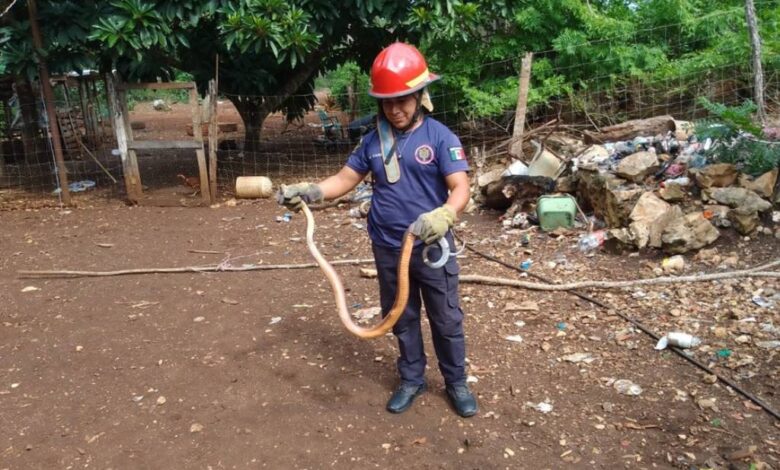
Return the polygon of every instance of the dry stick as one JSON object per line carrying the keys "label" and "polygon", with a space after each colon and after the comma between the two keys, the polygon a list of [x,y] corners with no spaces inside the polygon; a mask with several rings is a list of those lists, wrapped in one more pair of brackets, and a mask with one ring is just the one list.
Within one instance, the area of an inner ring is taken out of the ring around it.
{"label": "dry stick", "polygon": [[[746,390],[732,380],[714,371],[702,362],[687,354],[682,350],[676,347],[669,347],[672,351],[682,358],[693,364],[702,370],[717,377],[721,381],[755,403],[776,419],[780,419],[780,414],[769,405],[759,398]],[[657,341],[661,339],[659,336],[640,322],[620,312],[620,311],[605,303],[579,291],[569,289],[569,293],[594,304],[606,310],[615,314],[636,327]],[[477,250],[469,245],[465,245],[467,249],[484,258],[519,272],[524,272],[523,270],[495,257],[488,255]],[[527,272],[527,274],[545,282],[552,283],[549,279],[534,273]],[[755,269],[762,269],[776,262],[775,261],[752,268]]]}
{"label": "dry stick", "polygon": [[[676,277],[666,277],[613,282],[605,281],[590,281],[578,283],[562,284],[546,284],[480,275],[461,274],[458,281],[466,283],[475,283],[489,285],[497,285],[524,288],[532,290],[552,291],[569,290],[580,288],[623,288],[638,285],[655,285],[660,284],[702,282],[745,277],[759,277],[780,278],[780,272],[751,271],[747,272],[727,272],[711,275]],[[362,270],[365,277],[376,277],[376,271],[369,269]]]}
{"label": "dry stick", "polygon": [[[79,271],[63,270],[41,271],[18,271],[19,278],[66,278],[89,277],[100,277],[141,274],[168,273],[218,272],[237,272],[282,269],[295,269],[318,268],[316,263],[298,264],[254,265],[235,267],[215,265],[203,266],[194,266],[175,268],[162,268],[132,269],[112,271]],[[374,259],[349,259],[329,262],[333,265],[366,264],[374,263]]]}

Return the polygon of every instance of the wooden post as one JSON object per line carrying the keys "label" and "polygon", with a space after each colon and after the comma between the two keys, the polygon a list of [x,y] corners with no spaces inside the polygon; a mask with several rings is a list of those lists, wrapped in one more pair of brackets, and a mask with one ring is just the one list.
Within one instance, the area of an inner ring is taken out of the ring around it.
{"label": "wooden post", "polygon": [[[67,170],[64,161],[64,157],[61,145],[61,139],[56,112],[54,94],[51,85],[47,66],[43,57],[38,56],[39,76],[43,92],[49,127],[58,173],[59,184],[61,189],[62,202],[66,205],[71,205],[71,199],[68,184]],[[36,54],[43,49],[43,40],[38,26],[37,15],[37,8],[35,0],[28,0],[28,9],[33,42]]]}
{"label": "wooden post", "polygon": [[200,191],[203,202],[210,204],[212,203],[211,193],[209,185],[209,180],[205,154],[203,146],[203,139],[200,107],[198,101],[198,94],[196,85],[193,83],[190,89],[190,104],[192,108],[193,135],[196,142],[200,144],[200,148],[195,150],[199,169],[200,185]]}
{"label": "wooden post", "polygon": [[128,200],[133,204],[137,204],[142,194],[142,189],[135,152],[132,150],[128,150],[128,141],[132,141],[132,136],[128,118],[124,115],[127,113],[126,108],[121,101],[117,93],[113,77],[109,72],[105,76],[105,81],[107,88],[109,107],[112,111],[112,120],[113,126],[116,131],[117,144],[120,154]]}
{"label": "wooden post", "polygon": [[103,77],[104,90],[106,97],[106,105],[109,117],[108,121],[111,128],[111,134],[116,135],[116,131],[114,123],[114,114],[115,114],[112,100],[110,97],[109,92],[108,79],[109,75],[105,74]]}
{"label": "wooden post", "polygon": [[763,71],[761,59],[761,41],[759,33],[755,8],[753,0],[746,0],[745,5],[747,24],[750,38],[752,53],[752,63],[754,75],[754,98],[758,108],[757,113],[757,117],[762,125],[766,124],[766,105],[764,95],[764,88]]}
{"label": "wooden post", "polygon": [[210,107],[209,120],[209,160],[208,164],[210,197],[212,202],[216,202],[217,184],[217,161],[218,131],[218,109],[216,80],[209,80],[209,103]]}
{"label": "wooden post", "polygon": [[85,138],[91,145],[95,145],[97,132],[96,129],[96,124],[93,118],[91,107],[91,103],[88,83],[86,77],[80,76],[77,81],[81,95],[81,105],[82,117],[85,130]]}
{"label": "wooden post", "polygon": [[529,52],[522,59],[519,83],[518,99],[516,108],[512,138],[512,144],[509,150],[509,154],[517,158],[522,157],[522,142],[525,123],[525,118],[527,106],[527,101],[530,78],[532,60],[533,54]]}

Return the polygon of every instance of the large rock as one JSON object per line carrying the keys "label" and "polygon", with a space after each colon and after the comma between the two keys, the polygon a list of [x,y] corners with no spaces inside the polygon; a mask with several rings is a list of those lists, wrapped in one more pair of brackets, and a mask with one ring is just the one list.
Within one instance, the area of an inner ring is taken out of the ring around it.
{"label": "large rock", "polygon": [[776,168],[756,178],[753,178],[744,174],[739,175],[738,183],[740,187],[753,191],[763,198],[771,199],[774,192],[775,185],[778,177],[778,169]]}
{"label": "large rock", "polygon": [[619,176],[634,182],[641,182],[645,177],[658,170],[660,164],[657,155],[653,152],[642,151],[633,154],[626,157],[619,162],[616,168],[615,173]]}
{"label": "large rock", "polygon": [[678,202],[683,200],[686,196],[686,192],[683,186],[678,184],[674,184],[670,183],[659,189],[659,196],[664,200],[668,202]]}
{"label": "large rock", "polygon": [[670,253],[684,253],[693,250],[699,249],[708,245],[715,241],[719,236],[718,230],[699,212],[695,212],[677,218],[671,221],[664,229],[662,235],[663,248]]}
{"label": "large rock", "polygon": [[646,192],[641,195],[630,214],[631,223],[628,228],[634,235],[635,244],[641,249],[649,245],[655,247],[661,247],[661,236],[663,229],[668,224],[670,217],[666,216],[672,206],[661,199],[651,192]]}
{"label": "large rock", "polygon": [[706,166],[692,171],[700,188],[706,189],[713,187],[727,187],[733,185],[737,178],[737,171],[734,165],[725,163],[719,163]]}
{"label": "large rock", "polygon": [[737,210],[731,210],[728,214],[728,218],[732,223],[734,227],[740,234],[745,235],[749,234],[757,228],[760,222],[760,220],[757,212],[741,213]]}
{"label": "large rock", "polygon": [[729,187],[727,188],[712,188],[704,191],[703,194],[705,198],[716,201],[721,204],[725,204],[743,214],[747,214],[764,211],[769,209],[773,206],[770,202],[763,199],[753,191],[739,187]]}
{"label": "large rock", "polygon": [[603,219],[610,228],[626,226],[630,221],[629,217],[635,203],[644,191],[636,185],[628,184],[623,180],[611,174],[592,171],[578,171],[578,194],[593,210],[595,215]]}

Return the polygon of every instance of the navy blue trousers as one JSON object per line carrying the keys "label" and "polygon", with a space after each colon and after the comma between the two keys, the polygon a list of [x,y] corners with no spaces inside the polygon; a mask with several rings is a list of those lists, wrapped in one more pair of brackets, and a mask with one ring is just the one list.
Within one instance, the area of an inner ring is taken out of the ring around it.
{"label": "navy blue trousers", "polygon": [[[400,355],[397,361],[397,365],[400,377],[403,382],[418,385],[423,383],[427,359],[424,349],[421,325],[421,306],[424,304],[431,328],[433,342],[440,370],[447,385],[465,383],[465,343],[463,327],[464,314],[460,307],[458,293],[458,278],[459,268],[456,258],[452,256],[443,268],[433,269],[425,265],[422,258],[423,244],[414,249],[410,263],[410,290],[408,303],[404,312],[394,327],[393,332],[398,340]],[[378,275],[380,291],[380,300],[383,316],[392,308],[397,290],[397,267],[401,251],[374,245],[373,249]],[[441,255],[439,249],[435,247],[429,251],[429,256],[433,261]]]}

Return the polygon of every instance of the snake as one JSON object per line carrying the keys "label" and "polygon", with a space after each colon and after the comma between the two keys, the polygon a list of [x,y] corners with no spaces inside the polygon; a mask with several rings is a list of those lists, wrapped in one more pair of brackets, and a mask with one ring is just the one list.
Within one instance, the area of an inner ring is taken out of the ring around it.
{"label": "snake", "polygon": [[370,327],[363,327],[354,322],[349,312],[342,282],[337,273],[320,252],[314,241],[315,222],[312,212],[304,202],[301,209],[306,219],[306,243],[308,249],[330,284],[333,292],[339,317],[343,324],[349,332],[363,339],[370,339],[382,336],[392,329],[403,313],[409,299],[409,265],[416,236],[409,230],[406,231],[403,237],[397,271],[397,288],[393,306],[379,323]]}

